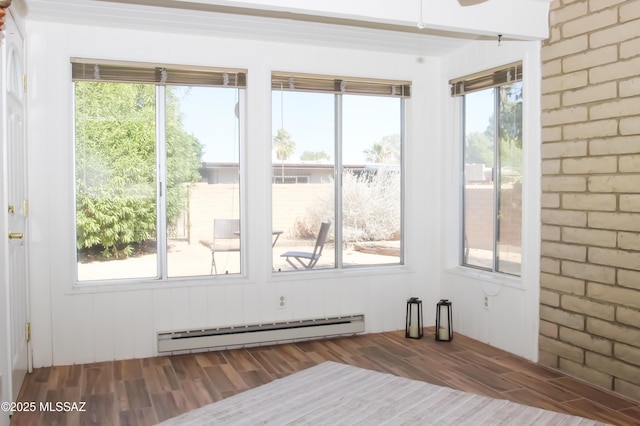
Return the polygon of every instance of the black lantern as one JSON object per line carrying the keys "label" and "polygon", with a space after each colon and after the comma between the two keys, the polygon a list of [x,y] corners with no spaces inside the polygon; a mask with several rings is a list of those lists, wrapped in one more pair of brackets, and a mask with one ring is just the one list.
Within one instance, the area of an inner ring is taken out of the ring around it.
{"label": "black lantern", "polygon": [[452,303],[446,299],[442,299],[437,303],[436,312],[436,320],[435,341],[451,341],[453,338],[452,313]]}
{"label": "black lantern", "polygon": [[405,337],[419,339],[423,337],[423,326],[422,301],[416,297],[412,297],[407,300],[406,317],[406,322]]}

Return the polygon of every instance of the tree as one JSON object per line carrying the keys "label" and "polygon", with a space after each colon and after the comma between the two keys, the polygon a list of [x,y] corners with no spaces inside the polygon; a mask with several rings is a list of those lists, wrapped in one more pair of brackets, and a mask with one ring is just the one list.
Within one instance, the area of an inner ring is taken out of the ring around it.
{"label": "tree", "polygon": [[366,161],[381,164],[399,164],[400,160],[400,134],[394,134],[383,137],[380,141],[374,143],[367,149],[363,151],[366,157]]}
{"label": "tree", "polygon": [[[76,92],[76,183],[77,245],[79,249],[100,248],[104,257],[133,254],[133,245],[156,238],[156,138],[155,85],[145,84],[126,84],[102,82],[76,82],[75,88]],[[166,109],[167,227],[173,227],[182,213],[189,192],[184,184],[198,180],[202,146],[195,137],[185,132],[177,99],[167,85]]]}
{"label": "tree", "polygon": [[510,167],[517,170],[521,170],[522,152],[522,83],[517,83],[499,87],[499,110],[498,133],[496,138],[495,119],[495,114],[490,117],[488,125],[485,134],[490,140],[498,140],[500,144],[500,161],[502,167]]}
{"label": "tree", "polygon": [[284,161],[288,159],[292,156],[295,151],[296,144],[293,140],[289,132],[283,128],[279,128],[277,134],[273,139],[273,147],[276,153],[276,158],[281,161],[281,170],[283,181],[284,183]]}
{"label": "tree", "polygon": [[488,167],[494,168],[494,149],[499,148],[499,162],[500,172],[498,176],[502,176],[503,171],[519,173],[521,169],[522,159],[522,83],[517,83],[490,90],[498,90],[498,129],[496,133],[496,118],[495,113],[489,117],[487,126],[484,132],[473,132],[466,135],[465,142],[465,164],[483,164]]}
{"label": "tree", "polygon": [[472,132],[467,135],[465,142],[465,163],[470,164],[483,164],[488,167],[493,167],[494,158],[493,147],[493,140],[488,137],[486,133],[476,132]]}
{"label": "tree", "polygon": [[303,161],[320,161],[325,160],[329,161],[331,158],[326,152],[322,151],[316,152],[309,151],[305,151],[301,154],[300,159]]}
{"label": "tree", "polygon": [[283,128],[279,128],[277,134],[273,140],[274,148],[276,152],[276,158],[279,160],[286,160],[291,157],[295,150],[296,143],[292,140],[289,132]]}
{"label": "tree", "polygon": [[511,168],[520,172],[522,163],[522,83],[515,85],[503,86],[500,90],[500,121],[499,125],[500,129],[499,133],[501,166]]}
{"label": "tree", "polygon": [[167,86],[166,103],[167,115],[166,136],[167,197],[167,222],[168,230],[172,231],[185,209],[185,205],[189,195],[189,185],[200,180],[201,176],[199,170],[202,164],[203,146],[196,137],[187,133],[184,128],[182,114],[179,108],[179,100],[171,89]]}

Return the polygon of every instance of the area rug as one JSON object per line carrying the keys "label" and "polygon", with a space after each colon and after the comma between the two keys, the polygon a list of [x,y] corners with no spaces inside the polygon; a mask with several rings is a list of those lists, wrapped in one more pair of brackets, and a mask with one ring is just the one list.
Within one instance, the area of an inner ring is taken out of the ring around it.
{"label": "area rug", "polygon": [[594,421],[518,404],[503,400],[494,399],[430,384],[333,362],[325,362],[316,366],[192,411],[160,423],[164,426],[231,425],[398,425],[406,424],[420,425],[603,425]]}

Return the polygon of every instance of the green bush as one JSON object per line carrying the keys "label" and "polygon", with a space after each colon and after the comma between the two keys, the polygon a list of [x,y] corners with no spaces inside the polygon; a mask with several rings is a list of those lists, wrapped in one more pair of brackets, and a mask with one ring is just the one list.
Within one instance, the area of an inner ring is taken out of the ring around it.
{"label": "green bush", "polygon": [[119,257],[123,255],[128,256],[132,254],[133,250],[132,244],[155,238],[156,220],[155,203],[148,198],[118,197],[95,197],[84,193],[79,195],[77,202],[77,236],[79,248],[101,247],[103,257]]}
{"label": "green bush", "polygon": [[[77,246],[79,250],[85,249],[100,250],[103,256],[110,257],[128,256],[133,254],[135,245],[157,238],[156,161],[156,133],[155,86],[147,84],[130,84],[94,82],[76,82],[76,190]],[[167,227],[173,228],[185,209],[188,196],[188,183],[198,180],[202,146],[194,136],[187,134],[183,128],[177,99],[167,86],[166,109]]]}

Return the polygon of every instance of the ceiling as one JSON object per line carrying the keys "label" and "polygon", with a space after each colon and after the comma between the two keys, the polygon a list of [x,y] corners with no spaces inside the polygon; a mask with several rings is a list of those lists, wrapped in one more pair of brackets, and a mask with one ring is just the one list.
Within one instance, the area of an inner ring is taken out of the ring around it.
{"label": "ceiling", "polygon": [[254,39],[283,42],[411,54],[422,56],[442,56],[463,46],[471,41],[483,37],[478,35],[418,28],[418,15],[415,26],[409,26],[342,18],[329,17],[310,14],[252,9],[234,6],[222,6],[198,1],[164,0],[26,0],[28,8],[27,19],[149,30],[168,32],[202,34],[245,39]]}

